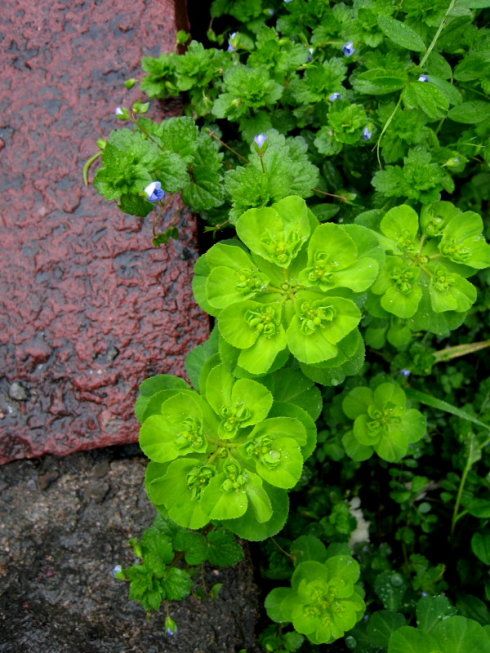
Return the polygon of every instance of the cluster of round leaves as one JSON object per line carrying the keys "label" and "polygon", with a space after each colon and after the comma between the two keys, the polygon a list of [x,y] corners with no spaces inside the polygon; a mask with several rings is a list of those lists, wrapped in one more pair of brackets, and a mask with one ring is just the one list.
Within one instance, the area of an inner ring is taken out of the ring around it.
{"label": "cluster of round leaves", "polygon": [[381,383],[373,389],[364,386],[355,388],[346,394],[343,400],[342,407],[346,416],[354,421],[353,428],[344,435],[342,442],[347,454],[356,461],[367,460],[374,452],[383,459],[389,462],[397,462],[406,455],[410,444],[421,439],[426,434],[426,420],[424,415],[416,409],[407,407],[406,395],[400,386],[391,382]]}
{"label": "cluster of round leaves", "polygon": [[147,469],[146,482],[149,497],[158,506],[162,506],[173,521],[184,527],[198,529],[215,520],[225,523],[230,530],[247,539],[260,540],[273,534],[282,528],[288,513],[287,491],[295,486],[301,476],[304,459],[312,453],[316,442],[316,431],[313,419],[304,409],[292,403],[275,401],[272,393],[265,385],[246,378],[236,379],[222,364],[211,366],[202,380],[203,394],[190,389],[180,378],[169,376],[156,377],[143,384],[136,412],[141,422],[140,441],[141,448],[151,461]]}
{"label": "cluster of round leaves", "polygon": [[310,641],[315,644],[329,643],[343,636],[345,632],[351,630],[361,617],[365,608],[362,591],[357,584],[360,574],[360,567],[352,557],[345,555],[334,555],[323,561],[309,560],[298,563],[292,576],[290,588],[274,588],[267,597],[265,604],[268,615],[274,621],[281,623],[292,622],[296,631],[307,636]]}
{"label": "cluster of round leaves", "polygon": [[238,366],[250,374],[261,375],[284,364],[290,353],[299,362],[303,371],[308,375],[325,366],[340,365],[355,352],[362,340],[357,329],[362,317],[355,295],[365,292],[374,282],[385,257],[375,233],[370,229],[357,225],[320,224],[299,196],[290,196],[269,207],[248,210],[239,217],[236,227],[240,240],[218,243],[199,259],[195,269],[194,293],[199,304],[209,313],[217,317],[220,334],[226,343],[239,351]]}
{"label": "cluster of round leaves", "polygon": [[466,313],[476,301],[477,290],[466,278],[490,265],[490,246],[486,243],[483,233],[483,222],[479,215],[471,211],[463,212],[450,203],[440,201],[424,207],[420,219],[414,209],[406,204],[392,208],[383,216],[379,224],[380,240],[387,253],[386,261],[376,281],[370,289],[371,295],[367,309],[376,317],[389,317],[389,314],[409,322],[411,329],[428,331],[443,334],[461,323]]}

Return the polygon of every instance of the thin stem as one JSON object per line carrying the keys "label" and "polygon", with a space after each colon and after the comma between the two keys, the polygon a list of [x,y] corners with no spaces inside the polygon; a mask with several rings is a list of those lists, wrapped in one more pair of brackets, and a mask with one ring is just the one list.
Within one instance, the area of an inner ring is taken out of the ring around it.
{"label": "thin stem", "polygon": [[462,474],[454,507],[452,517],[450,535],[453,536],[456,524],[458,520],[458,514],[463,492],[466,482],[468,474],[472,466],[473,462],[473,453],[474,437],[472,434],[470,442],[468,449],[468,454],[466,462],[465,467]]}
{"label": "thin stem", "polygon": [[446,21],[450,12],[451,12],[454,7],[456,0],[451,0],[443,18],[424,56],[420,62],[420,67],[423,67],[427,61],[435,46],[439,37],[445,26]]}
{"label": "thin stem", "polygon": [[400,95],[397,103],[395,107],[385,123],[376,144],[376,154],[378,162],[380,168],[382,168],[382,164],[380,156],[380,147],[381,141],[384,135],[389,127],[397,112],[401,104],[402,96]]}
{"label": "thin stem", "polygon": [[222,145],[231,152],[238,158],[242,161],[247,162],[247,161],[246,157],[245,157],[235,150],[221,139],[220,139],[218,135],[210,129],[206,129],[206,130],[210,136]]}
{"label": "thin stem", "polygon": [[316,193],[326,196],[338,199],[343,202],[348,203],[350,203],[345,196],[335,194],[320,190],[320,189],[315,188],[312,190]]}
{"label": "thin stem", "polygon": [[294,561],[294,556],[293,556],[283,549],[278,543],[274,537],[271,537],[271,540],[274,544],[283,554],[289,558]]}

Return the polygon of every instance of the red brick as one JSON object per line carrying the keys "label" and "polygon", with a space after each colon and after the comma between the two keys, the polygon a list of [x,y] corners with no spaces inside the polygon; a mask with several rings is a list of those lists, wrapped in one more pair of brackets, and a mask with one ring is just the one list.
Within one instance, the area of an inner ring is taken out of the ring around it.
{"label": "red brick", "polygon": [[131,412],[139,382],[149,374],[167,372],[182,373],[184,354],[206,336],[209,322],[194,304],[190,288],[193,262],[196,256],[196,226],[175,197],[169,199],[166,222],[181,224],[182,239],[158,250],[151,246],[151,222],[120,214],[117,208],[101,199],[92,188],[82,187],[81,166],[95,150],[94,142],[115,127],[114,108],[137,98],[136,91],[127,92],[120,82],[138,74],[141,56],[175,48],[176,18],[173,2],[153,0],[12,0],[1,5],[0,58],[3,64],[0,85],[0,340],[0,462],[48,453],[63,455],[84,449],[134,441],[138,430]]}

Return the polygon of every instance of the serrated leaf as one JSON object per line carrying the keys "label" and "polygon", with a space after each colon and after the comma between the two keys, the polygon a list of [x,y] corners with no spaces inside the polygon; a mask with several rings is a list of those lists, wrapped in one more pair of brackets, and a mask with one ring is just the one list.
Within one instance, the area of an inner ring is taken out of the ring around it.
{"label": "serrated leaf", "polygon": [[455,122],[466,124],[477,124],[489,118],[490,114],[490,103],[481,101],[468,101],[452,108],[448,113],[448,117]]}
{"label": "serrated leaf", "polygon": [[222,183],[222,154],[218,152],[215,144],[210,137],[205,134],[201,134],[199,138],[197,149],[192,162],[189,167],[189,174],[190,180],[183,189],[182,196],[185,203],[193,210],[197,211],[204,210],[208,210],[219,206],[223,203],[224,191]]}
{"label": "serrated leaf", "polygon": [[397,72],[381,68],[375,68],[364,72],[355,77],[353,81],[353,87],[357,92],[370,95],[384,95],[394,92],[403,88],[408,77],[402,72]]}
{"label": "serrated leaf", "polygon": [[184,599],[191,593],[192,587],[192,580],[188,572],[183,569],[173,567],[168,570],[165,576],[162,580],[162,587],[165,593],[165,598],[172,601],[179,601]]}
{"label": "serrated leaf", "polygon": [[236,565],[245,557],[241,546],[237,541],[234,535],[226,529],[217,529],[207,534],[208,549],[207,558],[210,564],[221,567],[227,567]]}
{"label": "serrated leaf", "polygon": [[392,41],[399,46],[406,49],[419,52],[425,51],[426,47],[422,37],[413,29],[400,21],[388,16],[382,15],[378,17],[378,25],[385,35]]}

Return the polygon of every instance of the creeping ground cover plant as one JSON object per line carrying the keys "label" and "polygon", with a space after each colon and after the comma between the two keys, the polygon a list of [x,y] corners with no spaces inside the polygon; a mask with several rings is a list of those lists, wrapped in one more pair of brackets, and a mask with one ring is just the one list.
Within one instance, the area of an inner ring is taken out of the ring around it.
{"label": "creeping ground cover plant", "polygon": [[[202,252],[194,264],[193,292],[196,302],[211,319],[211,337],[186,356],[187,379],[162,373],[142,381],[135,409],[140,426],[140,445],[149,462],[144,483],[158,514],[152,527],[131,543],[136,563],[114,571],[145,610],[165,613],[164,633],[178,642],[183,625],[172,617],[172,602],[191,596],[202,601],[215,598],[222,584],[206,582],[206,568],[237,565],[249,550],[264,605],[256,646],[265,653],[332,651],[338,653],[487,653],[490,649],[489,614],[490,514],[488,463],[490,436],[490,258],[488,207],[490,199],[490,37],[488,0],[389,1],[385,0],[215,0],[207,4],[209,24],[196,26],[201,41],[182,31],[177,34],[178,51],[142,59],[142,77],[125,82],[127,89],[140,85],[141,100],[115,108],[116,129],[97,142],[98,150],[84,166],[84,179],[127,214],[152,223],[152,244],[178,254],[179,215],[166,211],[168,198],[176,192],[203,224]],[[178,96],[183,101],[183,116],[154,119],[154,105]]]}

